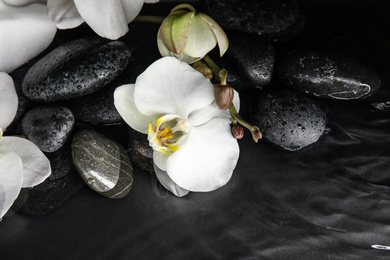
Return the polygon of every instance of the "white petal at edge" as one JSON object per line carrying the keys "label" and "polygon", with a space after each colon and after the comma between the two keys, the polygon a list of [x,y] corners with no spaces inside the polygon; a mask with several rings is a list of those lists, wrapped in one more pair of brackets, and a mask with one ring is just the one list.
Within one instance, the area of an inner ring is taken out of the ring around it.
{"label": "white petal at edge", "polygon": [[9,5],[14,6],[20,7],[21,6],[25,6],[30,4],[37,3],[46,4],[46,0],[3,0],[3,2]]}
{"label": "white petal at edge", "polygon": [[17,154],[21,159],[23,164],[23,188],[28,187],[32,187],[39,184],[45,180],[51,173],[51,169],[50,162],[44,154],[35,144],[28,140],[20,137],[8,136],[3,136],[0,145],[0,153],[9,152],[13,152]]}
{"label": "white petal at edge", "polygon": [[13,120],[17,112],[18,106],[18,99],[17,95],[12,78],[7,74],[3,72],[0,72],[0,129],[5,129]]}
{"label": "white petal at edge", "polygon": [[0,153],[0,219],[4,216],[17,198],[22,187],[23,179],[23,173],[22,162],[20,158],[17,154],[13,153]]}
{"label": "white petal at edge", "polygon": [[122,6],[127,22],[128,23],[129,23],[134,20],[134,18],[138,15],[141,10],[144,3],[144,1],[142,0],[121,0]]}
{"label": "white petal at edge", "polygon": [[179,197],[182,197],[188,194],[190,192],[189,191],[182,188],[173,182],[172,180],[165,171],[163,171],[160,169],[154,164],[154,168],[156,175],[157,178],[162,185],[163,186],[168,190],[172,192],[175,195]]}
{"label": "white petal at edge", "polygon": [[116,88],[114,94],[114,105],[124,121],[132,128],[137,131],[146,134],[148,133],[148,127],[150,122],[154,123],[162,115],[154,115],[148,116],[141,114],[134,104],[134,84],[126,84],[128,85],[123,85]]}
{"label": "white petal at edge", "polygon": [[136,106],[140,112],[147,115],[159,114],[176,114],[181,116],[187,118],[189,113],[195,110],[209,105],[214,99],[214,88],[211,82],[200,73],[187,64],[172,57],[165,57],[156,61],[147,68],[136,80],[134,94],[134,101]]}
{"label": "white petal at edge", "polygon": [[47,0],[48,15],[55,23],[58,29],[67,29],[76,27],[83,23],[84,21],[77,9],[75,4],[73,0]]}
{"label": "white petal at edge", "polygon": [[0,71],[10,72],[32,59],[48,47],[54,37],[57,29],[53,21],[48,17],[46,6],[41,4],[33,4],[21,7],[17,7],[9,6],[0,1],[0,32],[1,38],[0,45]]}
{"label": "white petal at edge", "polygon": [[77,9],[81,16],[84,20],[99,36],[114,40],[126,34],[128,30],[128,25],[126,17],[121,2],[117,0],[74,0]]}
{"label": "white petal at edge", "polygon": [[167,172],[170,177],[176,184],[185,189],[191,191],[212,191],[226,184],[229,180],[236,166],[239,156],[239,147],[236,139],[232,136],[229,123],[226,119],[214,118],[205,124],[198,127],[193,127],[187,141],[185,146],[168,157],[167,163]]}

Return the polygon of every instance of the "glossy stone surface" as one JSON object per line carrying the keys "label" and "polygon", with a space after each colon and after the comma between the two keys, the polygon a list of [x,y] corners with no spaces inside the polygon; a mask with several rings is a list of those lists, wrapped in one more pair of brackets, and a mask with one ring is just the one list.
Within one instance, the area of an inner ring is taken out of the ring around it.
{"label": "glossy stone surface", "polygon": [[291,91],[275,91],[261,96],[260,96],[252,107],[251,110],[252,123],[259,127],[263,134],[263,139],[275,146],[282,149],[292,151],[296,151],[316,142],[326,132],[327,117],[322,108],[312,100],[298,93]]}
{"label": "glossy stone surface", "polygon": [[68,139],[74,126],[74,117],[71,111],[67,107],[51,106],[37,106],[27,112],[22,119],[21,124],[22,131],[25,136],[39,147],[43,152],[54,152],[63,146]]}
{"label": "glossy stone surface", "polygon": [[275,59],[275,51],[273,46],[270,41],[255,35],[251,35],[240,33],[231,34],[229,45],[229,48],[226,54],[228,57],[236,67],[242,77],[256,88],[260,88],[261,89],[267,86],[271,79],[273,71]]}
{"label": "glossy stone surface", "polygon": [[129,127],[128,144],[127,151],[134,165],[138,167],[143,170],[150,172],[154,172],[153,161],[153,148],[149,145],[149,141],[147,139],[147,135],[138,132],[130,128]]}
{"label": "glossy stone surface", "polygon": [[22,84],[22,90],[26,97],[37,102],[48,102],[62,100],[68,100],[77,97],[88,95],[104,87],[113,80],[126,68],[131,54],[125,44],[119,41],[107,41],[102,39],[90,38],[86,38],[65,43],[52,51],[37,62],[30,68],[25,77]]}
{"label": "glossy stone surface", "polygon": [[274,38],[281,38],[290,37],[298,33],[303,27],[302,12],[296,0],[277,0],[273,1],[267,0],[259,0],[255,1],[247,0],[233,0],[229,1],[219,0],[207,0],[205,3],[205,13],[211,17],[225,30],[230,30],[256,34]]}
{"label": "glossy stone surface", "polygon": [[130,192],[133,182],[133,169],[131,161],[124,148],[115,142],[96,132],[91,130],[83,130],[75,134],[72,143],[72,153],[73,161],[80,175],[90,188],[102,195],[111,198],[122,198]]}
{"label": "glossy stone surface", "polygon": [[282,62],[278,70],[278,76],[283,83],[299,91],[307,93],[316,96],[337,99],[356,99],[368,97],[380,88],[381,83],[380,79],[376,73],[367,67],[354,60],[335,52],[315,51],[301,51],[297,50],[289,53]]}

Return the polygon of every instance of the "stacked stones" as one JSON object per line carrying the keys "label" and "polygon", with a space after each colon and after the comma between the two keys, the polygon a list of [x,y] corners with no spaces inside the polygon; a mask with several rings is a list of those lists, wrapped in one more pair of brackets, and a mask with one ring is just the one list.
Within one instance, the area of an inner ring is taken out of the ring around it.
{"label": "stacked stones", "polygon": [[[17,120],[21,128],[14,130],[26,136],[45,152],[52,164],[53,174],[42,184],[32,189],[23,189],[14,207],[26,214],[43,214],[57,207],[86,184],[101,195],[111,198],[121,198],[128,194],[133,184],[133,165],[145,171],[153,171],[152,151],[145,136],[129,128],[121,119],[113,104],[113,91],[121,84],[134,83],[137,76],[152,62],[160,57],[157,51],[155,35],[145,39],[144,35],[132,35],[130,40],[126,35],[125,42],[104,40],[99,38],[86,38],[68,42],[56,48],[30,67],[23,80],[19,94],[20,106]],[[241,0],[206,0],[199,11],[206,13],[219,23],[226,32],[230,41],[229,49],[222,59],[210,52],[217,64],[229,70],[228,83],[238,90],[242,97],[248,96],[252,98],[250,114],[253,123],[259,126],[267,143],[283,151],[296,151],[309,148],[327,133],[329,121],[325,108],[333,102],[349,102],[345,100],[366,100],[379,90],[381,82],[377,73],[364,64],[341,53],[328,49],[323,46],[300,41],[299,37],[304,33],[305,23],[304,11],[296,0],[259,1]],[[135,51],[130,52],[126,45],[135,42],[137,38],[145,40],[137,45]],[[314,33],[317,38],[323,32]]]}

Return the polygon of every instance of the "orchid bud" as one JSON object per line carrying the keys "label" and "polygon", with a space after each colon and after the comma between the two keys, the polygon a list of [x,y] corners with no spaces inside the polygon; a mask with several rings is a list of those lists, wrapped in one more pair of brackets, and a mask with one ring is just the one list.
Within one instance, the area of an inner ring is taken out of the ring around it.
{"label": "orchid bud", "polygon": [[173,56],[189,64],[191,64],[201,59],[218,44],[221,57],[225,53],[229,45],[227,36],[221,27],[211,18],[205,14],[201,13],[197,13],[193,6],[186,4],[177,5],[164,20],[158,32],[157,41],[159,51],[162,56]]}
{"label": "orchid bud", "polygon": [[244,135],[244,131],[243,127],[238,125],[234,125],[232,128],[232,133],[234,137],[234,138],[238,139],[242,139]]}
{"label": "orchid bud", "polygon": [[193,62],[192,66],[194,69],[198,71],[202,74],[207,78],[211,80],[213,77],[213,73],[211,69],[202,61],[198,61],[194,63]]}
{"label": "orchid bud", "polygon": [[214,90],[214,92],[216,103],[221,110],[225,110],[229,108],[233,100],[234,95],[234,91],[233,90],[230,86],[226,85],[215,85]]}

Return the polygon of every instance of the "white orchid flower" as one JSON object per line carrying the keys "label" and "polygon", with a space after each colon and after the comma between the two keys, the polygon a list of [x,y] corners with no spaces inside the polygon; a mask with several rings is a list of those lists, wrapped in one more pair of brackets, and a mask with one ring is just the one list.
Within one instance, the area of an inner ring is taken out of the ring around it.
{"label": "white orchid flower", "polygon": [[[115,106],[126,123],[139,132],[148,134],[148,140],[154,151],[153,155],[154,167],[157,177],[163,186],[177,196],[184,196],[190,191],[203,192],[215,190],[228,182],[237,163],[239,155],[239,147],[237,141],[231,133],[229,112],[218,108],[215,102],[214,93],[214,87],[209,80],[186,63],[172,57],[165,57],[156,61],[142,74],[138,77],[135,84],[123,85],[117,88],[114,94]],[[238,92],[235,92],[234,104],[238,109],[239,105]]]}
{"label": "white orchid flower", "polygon": [[49,16],[51,17],[59,29],[67,29],[76,27],[85,22],[100,36],[110,39],[115,40],[127,33],[128,29],[128,25],[139,13],[144,3],[155,3],[159,0],[78,0],[48,0],[47,3]]}
{"label": "white orchid flower", "polygon": [[18,100],[12,79],[8,74],[0,71],[0,219],[4,216],[18,196],[22,187],[32,187],[44,181],[51,173],[50,162],[40,149],[30,141],[21,137],[7,136],[2,136],[4,130],[12,121],[16,113],[18,104]]}
{"label": "white orchid flower", "polygon": [[46,5],[42,4],[43,0],[0,0],[0,71],[9,73],[20,66],[24,64],[47,48],[54,38],[57,29],[53,21],[48,17]]}

